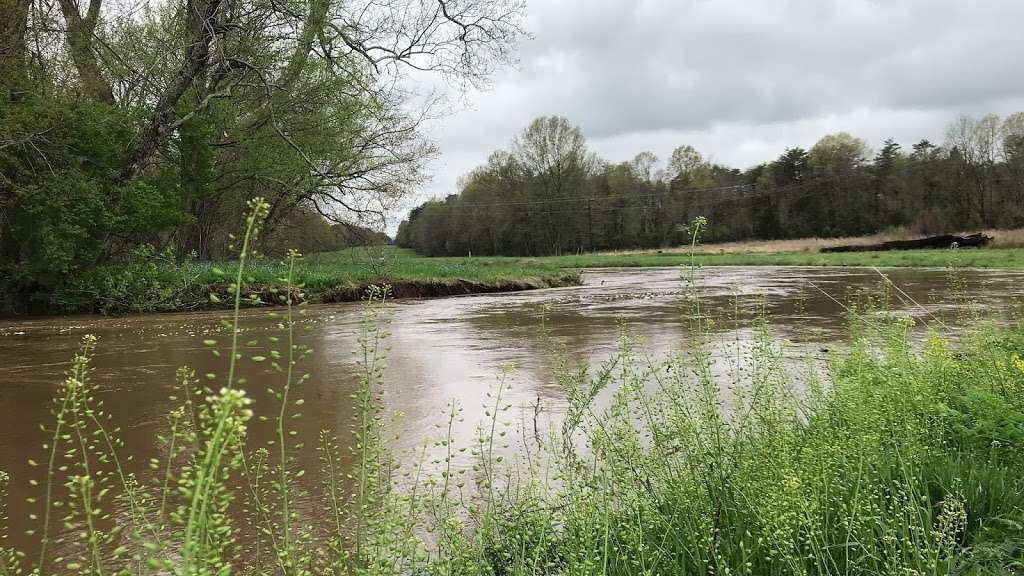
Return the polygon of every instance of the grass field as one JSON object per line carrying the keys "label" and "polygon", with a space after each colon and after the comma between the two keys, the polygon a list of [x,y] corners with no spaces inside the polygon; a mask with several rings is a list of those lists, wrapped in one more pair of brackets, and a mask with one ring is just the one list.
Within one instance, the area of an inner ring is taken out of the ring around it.
{"label": "grass field", "polygon": [[[855,237],[822,238],[817,237],[769,240],[752,240],[707,244],[698,245],[695,249],[698,253],[749,253],[816,252],[825,247],[843,245],[864,245],[896,240],[906,240],[926,236],[900,227],[875,234]],[[980,230],[984,234],[993,238],[991,246],[995,248],[1024,248],[1024,229],[992,229]],[[677,252],[688,253],[692,250],[688,245],[662,250],[666,252]],[[952,231],[953,234],[964,236],[979,232],[975,230]],[[619,253],[642,253],[644,250],[623,250]]]}
{"label": "grass field", "polygon": [[[393,297],[404,298],[512,291],[573,285],[580,283],[579,269],[612,267],[723,266],[833,266],[924,267],[951,267],[1024,269],[1024,248],[1004,248],[834,253],[807,251],[760,252],[750,251],[710,253],[706,251],[691,254],[678,250],[603,253],[537,257],[425,257],[408,250],[392,247],[371,247],[305,256],[295,263],[294,277],[303,287],[309,302],[361,301],[370,285],[391,284]],[[85,289],[58,294],[51,309],[62,312],[137,313],[223,307],[238,267],[232,262],[190,262],[185,264],[140,262],[129,266],[110,266],[96,271],[97,280],[84,282]],[[244,277],[243,291],[263,302],[275,302],[287,267],[280,259],[264,258],[249,262]]]}
{"label": "grass field", "polygon": [[[679,252],[606,253],[537,257],[425,257],[401,248],[381,247],[310,255],[300,260],[296,266],[295,277],[303,283],[310,299],[323,302],[359,300],[369,284],[391,284],[396,297],[425,297],[466,293],[504,291],[571,285],[579,281],[578,270],[587,268],[688,266],[693,263],[699,266],[866,266],[889,267],[963,267],[1024,269],[1024,248],[1007,248],[836,253],[804,252],[777,252],[698,253],[693,255]],[[233,276],[234,263],[193,263],[186,273],[207,290],[215,290],[226,285],[224,278]],[[252,291],[275,285],[285,273],[284,265],[269,259],[251,265],[246,277]]]}
{"label": "grass field", "polygon": [[[529,281],[563,276],[566,270],[607,267],[649,267],[690,265],[691,261],[701,266],[833,266],[925,267],[1024,268],[1024,248],[1007,248],[836,253],[805,252],[801,251],[768,253],[759,252],[703,253],[690,254],[672,251],[624,253],[605,253],[536,257],[424,257],[405,249],[389,248],[358,249],[307,256],[298,262],[296,272],[310,291],[314,293],[344,284],[362,285],[383,280],[437,282],[460,280],[490,284],[514,281]],[[255,283],[272,283],[284,273],[283,265],[269,260],[252,265],[247,276]],[[195,263],[190,268],[201,282],[215,283],[220,278],[212,272],[216,267],[226,271],[233,270],[233,264],[213,263]]]}

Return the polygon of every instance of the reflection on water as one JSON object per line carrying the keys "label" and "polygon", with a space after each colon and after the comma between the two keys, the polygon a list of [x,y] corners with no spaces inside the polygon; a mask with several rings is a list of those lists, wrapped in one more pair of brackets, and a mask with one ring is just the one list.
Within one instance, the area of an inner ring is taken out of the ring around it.
{"label": "reflection on water", "polygon": [[[679,268],[595,270],[584,273],[585,286],[529,292],[394,302],[392,310],[384,398],[388,411],[401,412],[399,450],[422,446],[426,438],[437,435],[447,404],[454,399],[465,411],[465,420],[456,423],[455,436],[468,440],[483,415],[483,406],[502,366],[513,366],[512,387],[504,397],[515,407],[529,410],[538,399],[557,410],[562,397],[553,377],[553,342],[580,363],[595,365],[615,351],[620,332],[641,336],[650,352],[660,354],[686,349],[687,307]],[[78,317],[0,321],[0,469],[11,474],[10,517],[15,541],[27,526],[29,479],[39,472],[26,464],[28,458],[41,459],[44,436],[38,424],[49,420],[52,396],[82,336],[91,333],[100,338],[94,364],[101,397],[123,431],[129,453],[141,473],[145,462],[159,453],[155,438],[171,408],[175,368],[188,364],[199,374],[223,371],[223,360],[212,357],[201,341],[223,334],[220,323],[225,311],[116,318]],[[799,353],[814,355],[845,337],[844,303],[853,291],[879,291],[880,273],[869,269],[737,267],[705,269],[698,274],[702,305],[708,314],[723,319],[716,326],[722,342],[742,341],[750,338],[749,322],[762,307],[771,318],[775,333]],[[306,400],[297,435],[312,447],[323,428],[347,442],[358,363],[356,352],[361,314],[361,304],[311,306],[300,322],[299,343],[314,349],[302,368],[313,376],[297,393]],[[905,292],[894,298],[894,308],[921,319],[940,316],[952,327],[956,301],[948,289],[948,272],[936,269],[889,269],[884,272]],[[979,270],[962,272],[965,288],[980,306],[999,312],[1021,295],[1023,273]],[[242,362],[241,372],[258,407],[269,403],[265,389],[278,384],[279,377],[266,365]],[[279,321],[258,310],[244,312],[245,340],[276,334]],[[271,431],[253,424],[253,444],[265,442]],[[306,468],[316,468],[316,454],[310,450],[298,462]]]}

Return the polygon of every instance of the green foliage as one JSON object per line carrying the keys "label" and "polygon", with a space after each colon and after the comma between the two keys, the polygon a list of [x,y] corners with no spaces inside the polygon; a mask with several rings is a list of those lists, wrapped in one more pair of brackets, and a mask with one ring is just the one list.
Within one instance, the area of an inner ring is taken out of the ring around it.
{"label": "green foliage", "polygon": [[178,264],[172,249],[167,249],[158,254],[151,245],[144,245],[134,248],[131,254],[115,265],[101,265],[76,274],[52,291],[50,298],[50,309],[69,312],[96,312],[104,314],[138,313],[160,311],[175,311],[196,306],[192,300],[195,290],[196,275],[190,273],[191,257]]}
{"label": "green foliage", "polygon": [[0,193],[4,217],[0,224],[0,275],[6,303],[48,308],[53,293],[66,288],[68,282],[125,249],[129,250],[141,239],[156,239],[159,232],[185,221],[177,200],[141,180],[123,184],[117,179],[122,151],[132,136],[130,123],[120,112],[104,104],[85,101],[33,98],[16,104],[0,102],[0,122],[5,137],[18,143],[0,150]]}
{"label": "green foliage", "polygon": [[[593,412],[577,428],[591,450],[577,468],[564,458],[551,496],[524,515],[516,507],[502,507],[493,516],[504,519],[519,511],[519,522],[504,522],[503,540],[530,539],[524,554],[493,556],[474,573],[560,573],[573,574],[722,573],[769,574],[1014,573],[1024,567],[1024,513],[1021,478],[1021,409],[1014,393],[987,379],[992,369],[1008,360],[992,335],[980,336],[953,356],[943,341],[934,338],[921,356],[903,344],[906,329],[897,322],[884,337],[894,344],[878,352],[877,343],[865,340],[831,366],[832,389],[809,405],[801,400],[776,361],[774,346],[766,339],[754,353],[750,380],[726,393],[701,365],[712,360],[695,351],[691,361],[680,357],[648,368],[625,343],[620,356],[593,378],[609,379],[617,397],[607,409]],[[722,396],[731,394],[744,409],[727,420],[719,418]],[[665,374],[652,394],[639,378],[644,374]],[[972,422],[965,427],[947,414],[951,403]],[[530,551],[554,563],[542,566],[530,562]],[[553,537],[561,544],[537,543],[538,535]],[[1005,375],[1020,385],[1024,370]],[[540,510],[543,519],[538,526],[531,521]]]}
{"label": "green foliage", "polygon": [[[175,1],[142,6],[129,19],[115,2],[64,3],[37,12],[22,0],[0,3],[0,294],[1,311],[63,312],[69,309],[139,310],[163,308],[163,287],[146,294],[138,281],[127,288],[97,267],[122,264],[131,269],[139,246],[171,247],[179,264],[190,253],[205,259],[233,256],[231,233],[252,198],[263,197],[269,205],[263,229],[291,228],[271,238],[315,252],[383,241],[382,234],[357,227],[333,229],[326,220],[383,222],[383,216],[424,180],[424,162],[436,153],[419,128],[433,114],[431,98],[417,112],[403,86],[407,69],[440,74],[451,80],[478,86],[499,66],[510,63],[511,48],[521,37],[522,1],[469,0],[451,12],[425,3],[314,0],[280,3],[249,0],[234,6],[218,0]],[[120,302],[138,292],[139,302]],[[82,293],[95,294],[92,303]]]}
{"label": "green foliage", "polygon": [[315,211],[304,207],[298,207],[280,220],[277,225],[260,239],[260,245],[264,253],[278,256],[282,246],[288,246],[304,254],[314,254],[339,251],[354,247],[382,247],[391,242],[387,235],[364,226],[345,223],[330,223]]}

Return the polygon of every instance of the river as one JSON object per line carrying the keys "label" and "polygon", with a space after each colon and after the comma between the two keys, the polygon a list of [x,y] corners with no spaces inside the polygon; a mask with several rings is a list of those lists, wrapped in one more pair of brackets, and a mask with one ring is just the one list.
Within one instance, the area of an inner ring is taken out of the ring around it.
{"label": "river", "polygon": [[[483,407],[503,365],[512,368],[506,400],[522,413],[531,413],[537,404],[557,414],[563,394],[553,377],[556,346],[573,360],[594,366],[614,352],[621,332],[639,336],[653,355],[686,350],[689,305],[683,302],[682,268],[586,270],[583,286],[525,292],[392,302],[390,309],[387,367],[383,383],[383,397],[388,413],[399,412],[397,453],[414,452],[428,438],[435,438],[453,399],[464,411],[452,435],[467,440],[483,416]],[[83,335],[92,333],[99,338],[94,363],[99,395],[125,440],[124,456],[130,455],[137,471],[160,450],[155,436],[165,427],[167,412],[179,404],[172,400],[175,369],[186,364],[201,374],[224,371],[223,358],[214,358],[202,340],[225,337],[219,322],[229,314],[221,311],[107,318],[92,316],[0,320],[0,469],[10,474],[9,516],[14,544],[26,544],[21,532],[28,526],[30,479],[39,477],[40,469],[27,464],[28,459],[43,460],[45,436],[38,426],[51,420],[52,397]],[[795,358],[822,358],[846,338],[844,304],[856,291],[879,294],[881,272],[864,268],[724,267],[699,270],[697,281],[704,310],[718,319],[715,337],[723,341],[749,340],[751,320],[760,308],[767,312],[775,334]],[[363,304],[311,305],[301,320],[297,340],[313,350],[301,368],[312,376],[296,393],[305,399],[302,417],[295,424],[298,438],[313,446],[321,429],[333,431],[344,443],[348,440],[359,357],[357,353]],[[950,289],[949,272],[939,269],[887,269],[883,271],[904,293],[893,296],[893,308],[924,323],[956,330],[958,300]],[[961,272],[962,286],[978,307],[1002,317],[1024,292],[1024,272],[969,270]],[[281,378],[266,365],[243,361],[241,371],[256,402],[255,411],[270,402],[264,389],[277,386]],[[244,342],[278,333],[278,320],[262,309],[243,312]],[[316,468],[316,454],[310,450],[300,454],[299,466]],[[264,442],[268,432],[253,424],[253,444]]]}

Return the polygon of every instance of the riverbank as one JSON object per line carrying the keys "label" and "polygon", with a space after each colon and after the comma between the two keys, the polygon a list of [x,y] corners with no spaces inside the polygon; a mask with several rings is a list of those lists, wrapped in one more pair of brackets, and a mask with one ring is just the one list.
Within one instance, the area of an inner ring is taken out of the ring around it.
{"label": "riverbank", "polygon": [[[539,257],[425,257],[408,250],[396,248],[379,248],[374,250],[354,250],[313,255],[305,258],[297,265],[296,276],[313,302],[357,301],[365,297],[367,286],[389,284],[395,298],[448,296],[462,294],[501,292],[577,285],[580,281],[579,270],[591,268],[697,266],[827,266],[878,267],[956,267],[1024,269],[1024,248],[1003,248],[972,250],[930,250],[844,253],[790,252],[767,253],[751,252],[690,254],[678,252],[605,253]],[[283,265],[264,262],[251,268],[249,291],[274,286],[285,271]],[[199,282],[211,290],[226,289],[223,279],[213,274],[214,265],[198,264]],[[231,278],[232,264],[222,267]]]}
{"label": "riverbank", "polygon": [[[824,248],[843,245],[866,245],[898,240],[908,240],[924,237],[928,234],[914,233],[906,229],[900,228],[863,236],[822,238],[816,237],[764,240],[750,240],[704,244],[699,245],[695,248],[696,252],[713,254],[726,253],[772,253],[817,252]],[[1014,229],[969,229],[948,231],[952,234],[964,236],[980,232],[993,238],[990,248],[1024,248],[1024,229]],[[690,253],[691,249],[688,245],[665,249],[664,252]],[[642,253],[648,251],[642,250],[620,250],[619,253]]]}
{"label": "riverbank", "polygon": [[[390,284],[394,298],[414,298],[502,292],[570,286],[580,284],[580,270],[591,268],[699,266],[823,266],[884,267],[955,267],[1024,269],[1024,247],[975,250],[932,250],[844,253],[796,252],[763,253],[753,252],[688,254],[680,252],[605,253],[539,257],[425,257],[404,249],[389,247],[366,250],[361,249],[313,255],[305,258],[297,265],[295,273],[311,302],[328,303],[362,300],[369,285]],[[265,303],[273,301],[270,290],[279,285],[286,268],[280,264],[264,262],[251,266],[246,293],[257,293]],[[206,295],[202,291],[220,293],[227,301],[228,286],[223,278],[232,276],[233,264],[199,263],[193,267],[200,289],[198,301]],[[217,307],[204,299],[202,306]],[[225,276],[213,274],[218,269],[225,271]]]}
{"label": "riverbank", "polygon": [[[390,298],[421,298],[517,291],[578,285],[581,280],[578,270],[551,262],[528,259],[425,258],[403,249],[381,247],[354,249],[306,256],[296,260],[292,274],[293,284],[301,287],[306,301],[312,303],[333,303],[363,300],[371,286],[390,286]],[[237,274],[237,262],[190,262],[180,265],[165,263],[107,267],[81,283],[89,288],[55,294],[52,307],[62,312],[113,314],[221,309],[233,307],[233,282]],[[242,288],[244,306],[276,304],[285,290],[288,265],[277,259],[263,258],[247,263]]]}
{"label": "riverbank", "polygon": [[[425,257],[405,249],[390,247],[361,248],[305,256],[296,263],[293,280],[302,286],[309,303],[329,303],[362,300],[369,286],[390,284],[394,298],[417,298],[516,291],[577,285],[581,282],[580,270],[591,268],[699,266],[792,266],[941,267],[1024,269],[1024,248],[1004,248],[834,253],[807,251],[772,252],[744,251],[712,253],[707,245],[694,255],[679,250],[604,253],[535,257]],[[192,262],[182,265],[144,263],[127,266],[109,266],[51,296],[49,302],[33,312],[117,314],[226,308],[231,299],[230,284],[236,270],[234,262]],[[288,269],[281,261],[267,258],[248,264],[242,292],[262,303],[275,303]]]}
{"label": "riverbank", "polygon": [[[297,261],[294,273],[296,282],[301,284],[309,301],[320,303],[358,301],[364,298],[370,285],[390,285],[392,298],[416,298],[513,291],[568,286],[580,283],[579,273],[555,263],[509,259],[482,260],[467,258],[426,258],[404,250],[390,248],[357,249],[307,256]],[[264,261],[247,267],[247,292],[264,291],[279,286],[287,271],[283,263]],[[235,263],[217,265],[201,263],[192,266],[197,282],[209,290],[223,291],[228,287],[224,279],[234,277]]]}

